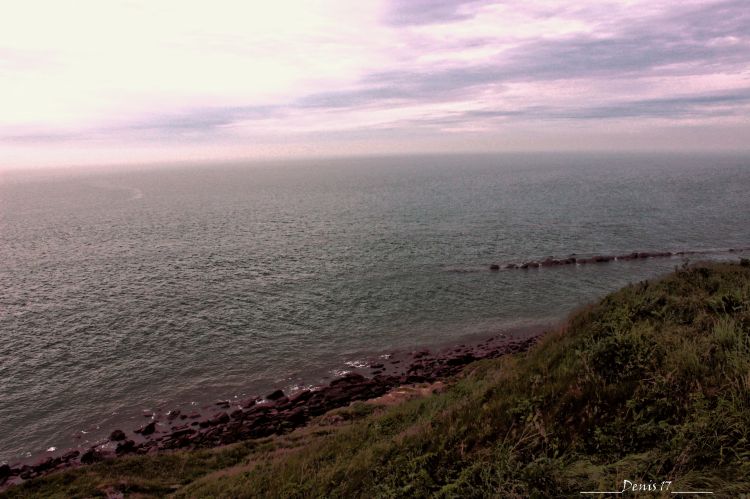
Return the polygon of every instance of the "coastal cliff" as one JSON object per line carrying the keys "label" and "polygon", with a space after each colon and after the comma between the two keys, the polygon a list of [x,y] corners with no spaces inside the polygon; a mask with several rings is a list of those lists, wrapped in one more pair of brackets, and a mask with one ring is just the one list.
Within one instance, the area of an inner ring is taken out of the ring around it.
{"label": "coastal cliff", "polygon": [[397,387],[375,400],[359,401],[312,417],[307,425],[282,435],[253,438],[215,448],[180,450],[111,459],[39,477],[6,489],[4,497],[174,496],[181,497],[539,497],[577,496],[584,491],[644,491],[667,497],[674,491],[710,491],[717,497],[750,493],[750,264],[745,259],[741,263],[703,264],[680,268],[663,279],[632,284],[573,315],[565,327],[549,332],[532,349],[466,364],[462,370],[451,370],[447,378]]}

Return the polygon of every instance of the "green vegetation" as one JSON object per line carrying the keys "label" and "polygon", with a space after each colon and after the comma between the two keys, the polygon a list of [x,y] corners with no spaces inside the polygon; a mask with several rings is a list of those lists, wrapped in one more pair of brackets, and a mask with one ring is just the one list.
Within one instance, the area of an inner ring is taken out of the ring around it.
{"label": "green vegetation", "polygon": [[716,497],[733,497],[750,492],[750,265],[712,264],[683,268],[661,280],[628,286],[574,315],[565,329],[548,334],[538,346],[526,354],[473,363],[444,392],[386,408],[360,404],[324,416],[315,424],[285,436],[252,441],[218,449],[122,459],[38,479],[7,491],[8,497],[85,497],[123,491],[126,496],[227,497],[579,497],[582,490],[621,490],[624,479],[644,483],[672,480],[672,490],[712,490]]}

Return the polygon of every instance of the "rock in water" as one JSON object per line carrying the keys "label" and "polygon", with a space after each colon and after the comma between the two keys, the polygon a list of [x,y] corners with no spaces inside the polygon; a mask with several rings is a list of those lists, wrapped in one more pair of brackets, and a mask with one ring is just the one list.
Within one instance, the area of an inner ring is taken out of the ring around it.
{"label": "rock in water", "polygon": [[119,441],[127,439],[125,433],[121,430],[118,429],[111,432],[110,437],[109,437],[111,441]]}
{"label": "rock in water", "polygon": [[284,392],[281,390],[277,390],[265,396],[265,398],[268,400],[274,401],[279,399],[285,396]]}
{"label": "rock in water", "polygon": [[134,430],[135,433],[139,433],[145,436],[154,433],[155,429],[156,423],[154,420],[138,429]]}

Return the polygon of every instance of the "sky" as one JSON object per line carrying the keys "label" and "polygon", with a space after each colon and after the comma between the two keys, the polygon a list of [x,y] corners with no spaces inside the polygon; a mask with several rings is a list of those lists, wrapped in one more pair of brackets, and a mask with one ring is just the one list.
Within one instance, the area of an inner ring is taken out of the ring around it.
{"label": "sky", "polygon": [[78,0],[69,3],[56,0],[0,1],[0,169],[63,165],[388,154],[542,151],[750,151],[750,7],[747,0],[498,1],[470,0],[213,0],[207,3],[184,0]]}

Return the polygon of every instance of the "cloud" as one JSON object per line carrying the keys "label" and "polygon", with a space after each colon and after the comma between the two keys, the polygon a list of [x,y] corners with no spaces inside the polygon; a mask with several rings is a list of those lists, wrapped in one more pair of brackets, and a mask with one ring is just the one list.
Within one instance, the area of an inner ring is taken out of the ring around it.
{"label": "cloud", "polygon": [[197,131],[202,132],[215,131],[239,121],[266,119],[277,115],[281,110],[276,106],[230,106],[226,107],[198,108],[178,113],[159,115],[152,118],[146,118],[139,122],[123,125],[120,130],[166,131],[183,132]]}
{"label": "cloud", "polygon": [[650,99],[628,101],[617,104],[579,109],[566,114],[559,112],[551,114],[563,117],[577,119],[603,119],[653,117],[671,119],[696,118],[714,116],[723,116],[746,115],[750,104],[750,88],[728,92],[688,95]]}
{"label": "cloud", "polygon": [[[214,9],[205,23],[201,12],[181,13],[190,30],[180,30],[158,17],[171,14],[154,6],[146,7],[150,16],[142,38],[126,45],[120,40],[88,59],[89,37],[76,36],[65,58],[29,35],[28,47],[1,42],[0,63],[6,77],[0,83],[0,103],[5,109],[0,121],[0,143],[81,143],[91,140],[158,145],[189,140],[236,144],[291,141],[334,142],[339,139],[369,139],[385,150],[393,137],[418,137],[439,144],[445,132],[469,131],[480,135],[507,133],[508,129],[533,131],[538,125],[565,127],[574,122],[586,140],[599,121],[623,124],[647,136],[649,123],[678,127],[688,122],[730,127],[748,117],[750,78],[750,13],[745,0],[709,0],[604,2],[591,0],[565,4],[551,1],[423,0],[371,2],[363,14],[341,0],[325,0],[312,9],[290,10],[290,1],[268,11],[266,20],[259,10],[250,30],[231,14],[245,8],[241,2],[226,4],[235,10]],[[128,12],[131,20],[143,17],[135,10]]]}
{"label": "cloud", "polygon": [[433,24],[439,24],[470,19],[473,15],[469,9],[479,3],[477,0],[410,0],[408,1],[395,1],[390,4],[384,20],[388,24],[399,26]]}

